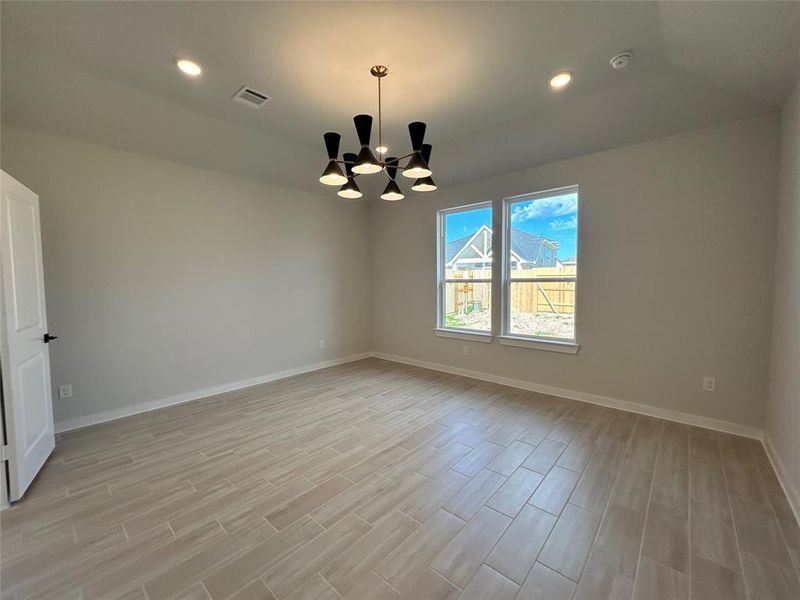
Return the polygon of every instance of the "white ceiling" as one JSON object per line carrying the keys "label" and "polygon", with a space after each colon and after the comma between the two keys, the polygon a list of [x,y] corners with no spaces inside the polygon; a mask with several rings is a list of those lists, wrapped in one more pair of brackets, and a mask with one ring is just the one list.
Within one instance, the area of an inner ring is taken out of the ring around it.
{"label": "white ceiling", "polygon": [[[403,155],[408,149],[407,122],[420,119],[429,123],[427,140],[434,145],[432,164],[438,183],[446,185],[778,109],[797,77],[800,58],[800,2],[633,2],[629,3],[327,2],[2,2],[2,121],[293,187],[331,193],[316,182],[325,159],[322,132],[333,130],[343,133],[345,150],[357,148],[351,117],[360,112],[376,113],[375,82],[367,70],[375,63],[388,64],[391,74],[384,81],[384,137],[391,149]],[[274,99],[257,112],[229,99],[244,83],[267,93]],[[204,78],[192,81],[176,74],[175,57],[190,56],[205,66]],[[564,67],[577,73],[573,86],[558,94],[547,89],[549,75]],[[607,60],[625,48],[635,51],[634,63],[625,71],[613,71]]]}

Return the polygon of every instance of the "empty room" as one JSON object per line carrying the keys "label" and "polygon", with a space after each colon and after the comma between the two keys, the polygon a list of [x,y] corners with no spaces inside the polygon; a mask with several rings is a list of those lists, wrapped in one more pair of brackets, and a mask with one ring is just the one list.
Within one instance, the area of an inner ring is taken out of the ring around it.
{"label": "empty room", "polygon": [[1,1],[0,16],[0,600],[800,600],[800,1],[463,2]]}

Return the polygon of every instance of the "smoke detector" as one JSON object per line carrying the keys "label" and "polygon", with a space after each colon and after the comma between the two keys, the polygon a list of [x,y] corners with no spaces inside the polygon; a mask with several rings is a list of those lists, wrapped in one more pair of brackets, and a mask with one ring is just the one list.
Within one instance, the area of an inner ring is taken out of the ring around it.
{"label": "smoke detector", "polygon": [[264,104],[272,100],[269,96],[248,86],[243,86],[232,96],[232,100],[240,103],[255,109],[259,108]]}
{"label": "smoke detector", "polygon": [[632,51],[625,51],[613,56],[610,60],[610,65],[616,70],[620,70],[626,68],[629,64],[632,59],[633,55]]}

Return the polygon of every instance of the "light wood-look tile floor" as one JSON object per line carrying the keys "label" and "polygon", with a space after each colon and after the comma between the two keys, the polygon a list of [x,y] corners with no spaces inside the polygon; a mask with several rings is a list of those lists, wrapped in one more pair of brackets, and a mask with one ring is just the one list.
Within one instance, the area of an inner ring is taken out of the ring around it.
{"label": "light wood-look tile floor", "polygon": [[198,600],[431,599],[632,599],[799,599],[800,531],[760,443],[752,440],[567,400],[370,359],[60,435],[55,453],[24,501],[2,514],[2,598]]}

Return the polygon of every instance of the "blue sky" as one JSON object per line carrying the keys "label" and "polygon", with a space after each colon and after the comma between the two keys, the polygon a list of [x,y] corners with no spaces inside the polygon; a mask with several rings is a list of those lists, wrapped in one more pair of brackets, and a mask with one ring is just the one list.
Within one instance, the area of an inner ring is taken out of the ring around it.
{"label": "blue sky", "polygon": [[[558,257],[563,260],[576,255],[576,234],[578,198],[576,193],[514,203],[511,208],[512,227],[559,242]],[[478,210],[447,215],[445,236],[447,242],[469,235],[485,224],[491,227],[491,208],[483,208]]]}

